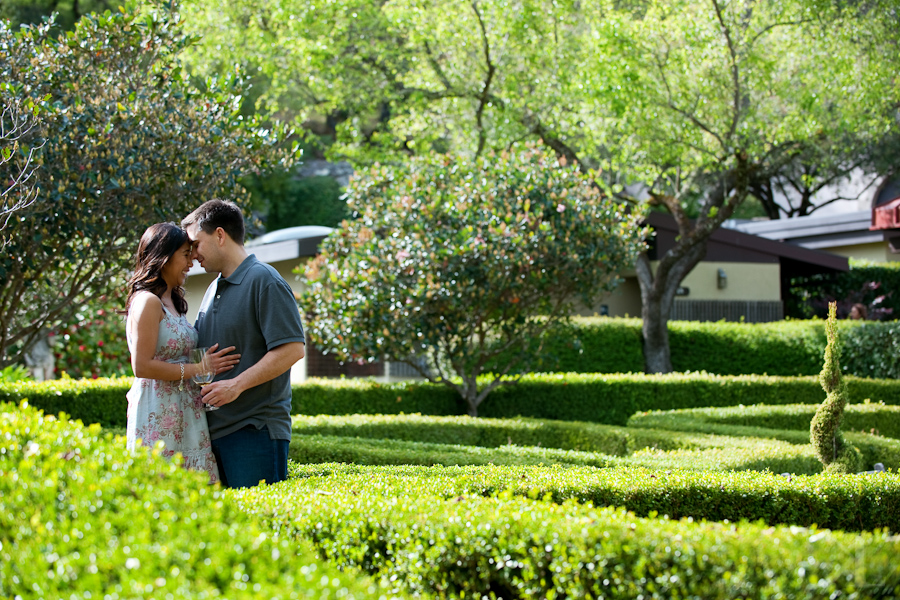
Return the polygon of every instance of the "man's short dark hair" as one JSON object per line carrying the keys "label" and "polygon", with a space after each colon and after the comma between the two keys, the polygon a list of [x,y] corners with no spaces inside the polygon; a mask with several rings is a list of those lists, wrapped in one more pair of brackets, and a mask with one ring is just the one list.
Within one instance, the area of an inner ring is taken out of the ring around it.
{"label": "man's short dark hair", "polygon": [[195,224],[203,231],[208,234],[214,233],[216,229],[220,227],[228,234],[231,239],[240,245],[244,245],[245,231],[243,216],[239,207],[233,202],[214,199],[204,203],[182,220],[181,225],[185,229]]}

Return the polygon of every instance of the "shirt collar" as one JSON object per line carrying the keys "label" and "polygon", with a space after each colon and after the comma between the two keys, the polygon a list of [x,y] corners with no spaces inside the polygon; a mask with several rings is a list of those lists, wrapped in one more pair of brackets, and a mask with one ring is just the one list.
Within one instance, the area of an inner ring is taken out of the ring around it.
{"label": "shirt collar", "polygon": [[237,285],[241,284],[242,280],[253,265],[259,262],[254,254],[249,254],[235,270],[231,275],[226,278],[221,278],[221,280],[229,283],[230,284]]}

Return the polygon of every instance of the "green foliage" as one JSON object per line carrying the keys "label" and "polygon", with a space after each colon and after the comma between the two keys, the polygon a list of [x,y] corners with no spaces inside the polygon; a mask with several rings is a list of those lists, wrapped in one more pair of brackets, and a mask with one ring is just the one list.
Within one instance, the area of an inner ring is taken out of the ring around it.
{"label": "green foliage", "polygon": [[861,303],[867,306],[870,318],[895,320],[900,318],[900,295],[894,292],[900,288],[900,262],[875,263],[867,261],[850,259],[850,271],[831,274],[820,274],[792,278],[785,299],[785,314],[795,318],[827,317],[829,302],[838,302],[838,317],[843,318],[847,316],[853,304]]}
{"label": "green foliage", "polygon": [[[103,297],[81,306],[68,322],[63,323],[55,335],[51,338],[55,351],[56,371],[75,379],[121,376],[130,376],[132,372],[129,360],[130,352],[127,345],[123,316],[115,312],[124,307],[124,299],[121,293],[114,293],[110,298]],[[121,290],[125,290],[123,281]]]}
{"label": "green foliage", "polygon": [[29,373],[27,369],[20,365],[10,365],[0,370],[0,383],[9,383],[25,381],[29,379]]}
{"label": "green foliage", "polygon": [[836,304],[831,302],[826,327],[827,342],[824,359],[824,365],[819,377],[820,382],[827,395],[811,422],[810,436],[811,442],[827,471],[834,474],[858,472],[861,466],[861,457],[859,451],[843,437],[841,430],[844,408],[847,402],[847,390],[841,375],[840,364],[841,348],[837,333],[836,320]]}
{"label": "green foliage", "polygon": [[[294,417],[291,458],[300,463],[345,462],[356,464],[387,465],[397,464],[446,465],[506,464],[511,465],[573,465],[603,467],[636,466],[660,469],[721,470],[767,470],[781,473],[814,474],[821,471],[821,464],[808,445],[803,447],[779,441],[705,434],[703,426],[686,427],[679,431],[604,426],[584,422],[481,418],[476,421],[462,417],[425,417],[417,415],[383,416],[354,415],[345,417]],[[880,457],[889,464],[900,463],[900,443],[895,443],[893,450],[898,459],[894,461]]]}
{"label": "green foliage", "polygon": [[[819,405],[799,404],[782,406],[741,406],[737,407],[684,409],[672,411],[652,411],[636,413],[628,421],[628,427],[660,429],[669,432],[703,432],[717,435],[761,438],[784,441],[794,445],[808,445],[810,440],[810,424]],[[846,406],[844,427],[851,430],[843,436],[860,451],[862,463],[856,469],[871,469],[879,462],[889,468],[900,470],[900,407],[871,403]],[[817,473],[821,468],[821,463],[809,471],[788,469],[794,473]],[[817,456],[810,447],[809,457]],[[778,467],[770,466],[773,471],[782,472]]]}
{"label": "green foliage", "polygon": [[[820,321],[789,321],[768,323],[700,322],[674,321],[668,323],[673,366],[678,372],[701,371],[723,375],[758,374],[781,375],[811,375],[819,373],[825,344],[824,324]],[[547,372],[639,372],[643,370],[641,319],[631,319],[586,317],[574,319],[569,323],[554,327],[545,334],[544,348],[536,369]],[[868,365],[866,350],[871,349],[868,340],[861,340],[853,363],[854,369]],[[867,368],[858,372],[845,368],[846,373],[863,377],[874,371]]]}
{"label": "green foliage", "polygon": [[842,372],[862,377],[900,379],[900,322],[893,321],[885,323],[866,322],[856,327],[841,328],[842,350]]}
{"label": "green foliage", "polygon": [[13,28],[17,28],[21,25],[37,25],[50,16],[55,14],[54,31],[57,34],[59,29],[68,31],[74,28],[75,24],[80,17],[89,13],[102,13],[109,10],[116,10],[127,2],[123,0],[62,0],[5,0],[0,6],[0,19],[8,19]]}
{"label": "green foliage", "polygon": [[128,378],[71,379],[65,378],[43,382],[23,381],[8,383],[0,383],[0,402],[17,404],[25,400],[32,406],[49,415],[67,414],[73,418],[89,424],[99,424],[105,427],[125,427],[127,420],[127,402],[125,395],[130,388],[132,380]]}
{"label": "green foliage", "polygon": [[[507,381],[505,374],[524,371],[540,349],[540,333],[572,312],[576,300],[586,303],[617,285],[619,273],[631,266],[644,245],[640,211],[632,211],[602,195],[589,177],[536,150],[521,152],[494,154],[471,162],[440,156],[399,166],[376,167],[355,177],[348,191],[348,204],[361,218],[345,223],[340,233],[324,239],[320,256],[307,268],[310,288],[301,300],[318,347],[345,360],[373,360],[384,357],[417,365],[423,359],[427,365],[426,376],[455,390],[466,402],[473,416],[488,393]],[[492,375],[477,381],[490,365]],[[496,365],[498,355],[506,360]]]}
{"label": "green foliage", "polygon": [[[28,149],[45,142],[36,161],[35,182],[41,189],[40,199],[17,215],[0,234],[0,290],[0,366],[14,361],[38,336],[70,319],[88,299],[102,296],[120,285],[120,276],[128,269],[137,239],[149,223],[176,219],[213,195],[242,201],[246,194],[237,182],[242,175],[292,160],[293,154],[276,146],[284,131],[258,128],[256,119],[243,120],[238,112],[242,82],[238,75],[207,81],[201,91],[190,85],[182,71],[178,56],[193,40],[182,32],[178,16],[167,7],[147,7],[84,17],[72,31],[55,39],[47,25],[15,32],[0,23],[0,47],[6,60],[0,62],[0,80],[21,87],[24,97],[49,108],[21,144]],[[0,166],[0,179],[8,181],[12,162]]]}
{"label": "green foliage", "polygon": [[[274,529],[311,540],[330,561],[392,578],[414,594],[465,597],[543,598],[550,597],[670,598],[674,597],[731,598],[740,596],[826,598],[832,595],[871,595],[883,584],[891,594],[897,591],[895,557],[900,544],[885,532],[859,534],[743,522],[739,517],[771,518],[773,522],[812,521],[858,528],[861,515],[866,526],[894,517],[899,487],[896,476],[846,478],[798,477],[790,480],[769,474],[713,474],[614,469],[510,467],[442,468],[323,465],[296,468],[292,479],[273,495],[271,488],[236,492],[235,497],[247,511],[265,518]],[[672,516],[694,510],[737,515],[740,525],[642,517],[613,506],[637,504],[636,514],[657,514],[654,504]]]}
{"label": "green foliage", "polygon": [[[678,372],[701,371],[723,375],[758,374],[789,376],[814,375],[820,373],[826,342],[824,322],[814,319],[809,321],[784,321],[768,323],[701,322],[675,321],[669,323],[669,336],[673,366]],[[612,373],[619,372],[638,372],[642,370],[641,340],[641,320],[630,319],[586,317],[553,327],[545,335],[543,350],[534,369],[546,372]],[[900,379],[900,327],[895,323],[843,321],[837,324],[844,349],[841,368],[844,374],[879,379]]]}
{"label": "green foliage", "polygon": [[298,178],[290,170],[261,177],[251,177],[243,182],[250,192],[254,206],[264,207],[266,214],[265,224],[267,232],[291,227],[307,225],[317,225],[331,227],[338,227],[342,220],[350,216],[340,186],[334,178],[325,176],[317,176]]}
{"label": "green foliage", "polygon": [[[788,404],[784,405],[765,405],[684,409],[673,411],[654,411],[637,413],[628,420],[628,427],[649,428],[684,431],[700,431],[709,429],[710,433],[720,433],[728,435],[740,435],[721,428],[747,428],[758,433],[760,429],[775,430],[792,430],[803,434],[803,438],[795,438],[801,443],[808,443],[807,430],[819,404]],[[848,404],[845,408],[843,425],[851,437],[856,432],[888,437],[900,440],[900,406],[867,401],[857,404]],[[775,437],[774,430],[766,433],[767,437]]]}
{"label": "green foliage", "polygon": [[0,596],[7,598],[90,598],[113,594],[123,598],[357,598],[388,597],[375,586],[357,581],[318,561],[311,553],[274,537],[241,511],[218,486],[207,486],[205,475],[183,469],[174,461],[163,460],[159,449],[139,448],[134,454],[126,452],[124,439],[102,434],[98,426],[86,427],[42,415],[33,408],[4,406],[0,415],[0,541]]}
{"label": "green foliage", "polygon": [[[728,406],[785,403],[819,404],[822,394],[821,387],[814,377],[735,376],[729,377],[694,373],[662,375],[626,374],[533,374],[524,376],[516,385],[498,389],[483,407],[482,416],[497,418],[525,417],[624,425],[635,412],[711,406]],[[293,387],[293,415],[396,414],[458,415],[466,413],[466,407],[455,392],[441,385],[425,382],[384,383],[368,380],[311,380]],[[87,423],[99,423],[104,426],[123,427],[126,421],[126,394],[131,385],[131,378],[96,379],[0,384],[0,401],[16,403],[24,399],[48,413],[54,414],[63,411]],[[889,403],[900,402],[900,382],[889,380],[870,380],[847,377],[846,382],[851,396]]]}
{"label": "green foliage", "polygon": [[[626,456],[617,456],[600,452],[569,450],[536,446],[503,445],[494,448],[458,444],[395,440],[387,438],[368,438],[303,434],[293,438],[290,447],[290,458],[299,463],[342,462],[363,465],[437,465],[450,466],[473,465],[534,465],[557,469],[561,466],[624,467],[642,467],[660,470],[675,469],[706,471],[728,471],[751,470],[798,474],[815,474],[821,472],[821,465],[811,448],[774,440],[713,436],[691,433],[657,431],[644,437],[653,439],[654,447],[646,447]],[[684,446],[665,450],[661,446]]]}

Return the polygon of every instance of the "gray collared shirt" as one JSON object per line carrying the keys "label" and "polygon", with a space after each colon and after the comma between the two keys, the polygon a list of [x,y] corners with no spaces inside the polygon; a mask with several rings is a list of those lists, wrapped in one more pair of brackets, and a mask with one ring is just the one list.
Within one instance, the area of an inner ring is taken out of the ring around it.
{"label": "gray collared shirt", "polygon": [[[305,342],[298,306],[290,287],[274,268],[249,255],[228,278],[220,276],[209,285],[201,304],[196,322],[199,335],[198,345],[206,348],[218,342],[220,349],[233,345],[241,356],[239,364],[231,370],[216,377],[216,381],[234,378],[260,361],[269,350],[289,342]],[[271,439],[291,440],[291,396],[290,375],[289,371],[271,380],[245,391],[233,402],[207,413],[208,422],[211,439],[218,439],[249,425],[259,428],[267,426]]]}

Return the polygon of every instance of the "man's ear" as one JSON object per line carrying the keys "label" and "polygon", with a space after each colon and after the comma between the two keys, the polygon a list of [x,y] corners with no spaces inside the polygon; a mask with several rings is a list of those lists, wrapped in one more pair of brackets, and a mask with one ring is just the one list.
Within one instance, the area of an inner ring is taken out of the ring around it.
{"label": "man's ear", "polygon": [[227,234],[222,227],[217,227],[215,233],[216,233],[217,243],[219,246],[223,246],[227,238]]}

